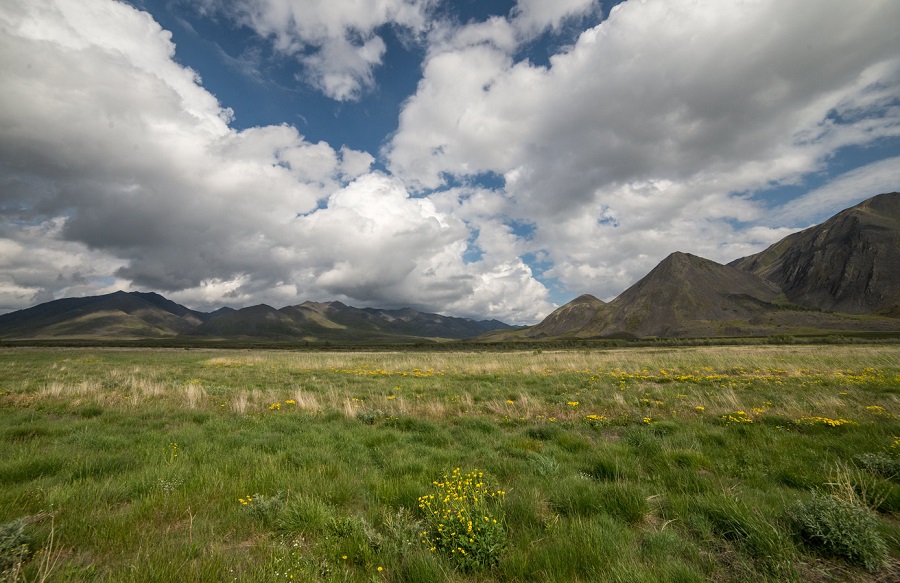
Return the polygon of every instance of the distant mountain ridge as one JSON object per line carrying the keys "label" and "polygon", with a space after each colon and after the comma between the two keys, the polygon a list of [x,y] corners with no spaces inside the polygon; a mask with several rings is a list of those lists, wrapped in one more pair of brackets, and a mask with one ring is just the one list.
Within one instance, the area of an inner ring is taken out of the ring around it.
{"label": "distant mountain ridge", "polygon": [[179,305],[155,293],[119,292],[98,296],[60,299],[0,316],[0,338],[64,338],[102,336],[106,337],[151,338],[169,337],[189,331],[206,319],[207,315]]}
{"label": "distant mountain ridge", "polygon": [[738,259],[726,265],[682,252],[673,252],[644,277],[609,303],[585,294],[556,310],[537,325],[517,331],[489,333],[484,339],[496,341],[579,338],[704,337],[856,332],[900,332],[900,192],[877,195],[841,212],[821,224],[793,234],[757,254]]}
{"label": "distant mountain ridge", "polygon": [[495,320],[479,321],[420,312],[409,308],[394,310],[350,307],[338,302],[308,302],[279,309],[263,304],[240,309],[224,308],[208,313],[192,310],[155,293],[119,291],[106,295],[56,300],[0,316],[0,339],[19,340],[81,339],[86,340],[123,340],[180,338],[190,340],[252,340],[326,342],[366,342],[379,343],[462,339],[497,330],[513,330],[513,326]]}

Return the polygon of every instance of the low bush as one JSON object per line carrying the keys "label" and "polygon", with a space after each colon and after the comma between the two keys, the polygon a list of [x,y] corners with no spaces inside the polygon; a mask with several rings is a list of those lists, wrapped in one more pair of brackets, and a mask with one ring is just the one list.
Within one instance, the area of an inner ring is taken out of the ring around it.
{"label": "low bush", "polygon": [[239,503],[255,518],[267,525],[273,525],[279,518],[284,506],[284,495],[280,492],[274,495],[256,494],[239,499]]}
{"label": "low bush", "polygon": [[894,459],[884,453],[863,453],[854,456],[854,460],[858,466],[865,470],[889,480],[896,481],[900,481],[900,459]]}
{"label": "low bush", "polygon": [[30,552],[27,538],[25,534],[25,527],[28,521],[22,518],[0,524],[0,574],[6,575],[7,573],[23,563],[28,556]]}
{"label": "low bush", "polygon": [[888,554],[888,547],[878,531],[878,521],[871,511],[862,506],[842,501],[832,496],[816,493],[809,501],[798,504],[791,512],[791,517],[796,525],[801,537],[807,545],[827,556],[838,556],[871,572],[877,571],[886,561]]}

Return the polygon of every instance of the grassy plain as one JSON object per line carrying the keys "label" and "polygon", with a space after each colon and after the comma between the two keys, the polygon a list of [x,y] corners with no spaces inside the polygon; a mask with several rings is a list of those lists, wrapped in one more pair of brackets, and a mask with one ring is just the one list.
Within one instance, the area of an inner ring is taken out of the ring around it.
{"label": "grassy plain", "polygon": [[[525,352],[317,352],[121,349],[2,349],[0,362],[0,581],[592,581],[899,580],[900,572],[900,349],[896,346],[799,346],[795,345]],[[439,515],[428,512],[448,490],[455,469],[477,477],[462,505],[483,493],[492,497],[491,506],[471,505],[491,528],[467,530],[473,560],[461,561]]]}

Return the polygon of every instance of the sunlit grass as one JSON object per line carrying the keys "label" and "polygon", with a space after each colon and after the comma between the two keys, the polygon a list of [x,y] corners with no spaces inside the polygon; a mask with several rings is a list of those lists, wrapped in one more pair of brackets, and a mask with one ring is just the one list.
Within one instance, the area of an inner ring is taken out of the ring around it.
{"label": "sunlit grass", "polygon": [[[900,547],[898,466],[900,453],[900,350],[891,346],[792,346],[520,352],[372,353],[103,349],[6,349],[0,357],[0,523],[36,516],[53,516],[57,579],[113,581],[248,580],[426,581],[685,580],[806,580],[818,573],[847,578],[896,572]],[[466,568],[421,542],[428,528],[419,504],[438,478],[457,468],[480,468],[504,494],[505,538],[497,553]],[[877,520],[861,521],[875,549],[881,540],[890,553],[886,562],[853,563],[853,553],[824,552],[793,517],[802,506],[805,524],[818,524],[810,499],[851,497]],[[28,543],[32,553],[46,547],[50,533],[47,520],[31,522]],[[40,555],[31,555],[17,568],[34,581]]]}

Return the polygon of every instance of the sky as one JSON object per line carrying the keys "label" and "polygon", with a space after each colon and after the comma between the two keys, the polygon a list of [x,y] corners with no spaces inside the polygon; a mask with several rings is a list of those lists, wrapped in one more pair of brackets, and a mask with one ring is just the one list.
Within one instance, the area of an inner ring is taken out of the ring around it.
{"label": "sky", "polygon": [[356,307],[409,308],[455,316],[530,325],[582,293],[610,301],[676,250],[724,263],[752,253],[876,194],[900,190],[900,7],[896,0],[624,0],[196,0],[3,0],[0,14],[0,313],[63,297],[152,290],[196,310],[337,300]]}

